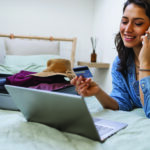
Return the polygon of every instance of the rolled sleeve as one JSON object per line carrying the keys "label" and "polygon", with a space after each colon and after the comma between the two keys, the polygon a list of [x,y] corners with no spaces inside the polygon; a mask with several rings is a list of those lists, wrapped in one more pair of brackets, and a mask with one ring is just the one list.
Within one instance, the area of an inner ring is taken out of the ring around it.
{"label": "rolled sleeve", "polygon": [[150,118],[150,76],[146,77],[145,77],[140,80],[140,86],[142,90],[144,97],[144,107],[143,108],[147,117]]}
{"label": "rolled sleeve", "polygon": [[111,93],[110,94],[111,97],[117,101],[119,106],[119,110],[123,110],[128,111],[132,110],[133,108],[130,98],[129,93],[127,89],[127,84],[122,74],[118,71],[117,70],[118,58],[116,58],[113,64],[112,69],[112,84],[113,88]]}
{"label": "rolled sleeve", "polygon": [[125,86],[124,85],[122,80],[118,78],[118,79],[113,81],[112,84],[113,84],[113,88],[111,93],[110,96],[117,101],[119,106],[119,110],[129,111],[133,109],[129,94],[128,93]]}

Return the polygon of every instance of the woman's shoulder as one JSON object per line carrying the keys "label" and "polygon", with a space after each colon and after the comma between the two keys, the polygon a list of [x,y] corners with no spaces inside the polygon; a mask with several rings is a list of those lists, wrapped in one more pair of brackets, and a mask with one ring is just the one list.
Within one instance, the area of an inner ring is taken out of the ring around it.
{"label": "woman's shoulder", "polygon": [[120,61],[119,57],[117,55],[114,60],[112,65],[112,69],[116,69],[115,70],[118,68]]}
{"label": "woman's shoulder", "polygon": [[122,78],[122,75],[120,71],[118,70],[119,66],[120,60],[118,56],[116,56],[113,62],[111,72],[112,76],[115,76],[119,78]]}

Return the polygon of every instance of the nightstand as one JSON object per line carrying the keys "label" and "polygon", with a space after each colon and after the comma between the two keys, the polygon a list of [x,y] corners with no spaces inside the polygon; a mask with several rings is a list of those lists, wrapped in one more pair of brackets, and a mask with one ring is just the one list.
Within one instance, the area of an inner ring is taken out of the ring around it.
{"label": "nightstand", "polygon": [[79,61],[76,63],[80,66],[86,66],[95,68],[104,69],[108,69],[110,65],[109,63],[105,63],[95,62],[87,62]]}

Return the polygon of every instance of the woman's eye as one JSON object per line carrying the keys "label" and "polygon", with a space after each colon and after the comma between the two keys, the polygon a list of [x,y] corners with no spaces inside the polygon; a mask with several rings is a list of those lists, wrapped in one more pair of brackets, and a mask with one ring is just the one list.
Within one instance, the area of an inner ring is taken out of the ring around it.
{"label": "woman's eye", "polygon": [[122,24],[127,24],[129,22],[125,21],[122,21]]}
{"label": "woman's eye", "polygon": [[134,23],[138,26],[140,26],[144,23]]}

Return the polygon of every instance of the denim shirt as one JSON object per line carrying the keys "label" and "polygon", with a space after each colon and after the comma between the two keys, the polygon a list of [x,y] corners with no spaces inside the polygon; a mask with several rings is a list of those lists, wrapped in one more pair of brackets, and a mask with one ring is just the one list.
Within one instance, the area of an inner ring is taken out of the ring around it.
{"label": "denim shirt", "polygon": [[[143,106],[144,111],[147,117],[150,118],[150,76],[142,78],[140,81],[137,81],[136,78],[135,66],[133,58],[129,58],[132,60],[130,60],[131,62],[127,69],[127,75],[124,77],[121,72],[117,71],[119,61],[120,61],[118,57],[115,58],[112,68],[112,85],[113,87],[110,96],[118,102],[119,108],[121,110],[129,111],[135,108],[142,108]],[[141,105],[139,90],[139,83],[144,95],[144,106]]]}

